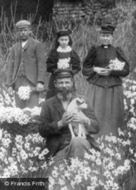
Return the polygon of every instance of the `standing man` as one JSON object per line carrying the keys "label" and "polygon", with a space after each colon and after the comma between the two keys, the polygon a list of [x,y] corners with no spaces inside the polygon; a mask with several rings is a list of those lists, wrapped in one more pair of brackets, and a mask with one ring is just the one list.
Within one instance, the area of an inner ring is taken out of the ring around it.
{"label": "standing man", "polygon": [[[16,44],[11,47],[9,59],[7,77],[7,81],[8,91],[11,96],[15,95],[15,98],[16,106],[23,109],[23,108],[28,107],[32,108],[39,105],[39,93],[44,90],[45,67],[45,54],[43,46],[41,42],[37,40],[30,37],[31,31],[31,23],[26,20],[22,20],[16,23],[16,29],[18,33],[19,40]],[[35,89],[35,91],[32,91],[28,100],[22,100],[18,95],[18,88],[22,86],[28,86],[32,89]]]}
{"label": "standing man", "polygon": [[[67,112],[67,108],[70,102],[77,97],[78,97],[75,92],[73,74],[71,70],[58,70],[55,74],[55,86],[57,94],[53,97],[47,100],[43,105],[40,117],[39,131],[41,136],[45,138],[46,138],[46,144],[49,151],[49,156],[53,156],[54,157],[55,165],[57,166],[62,163],[64,159],[68,159],[73,157],[77,157],[81,159],[85,158],[84,157],[84,153],[88,151],[91,147],[95,147],[96,145],[93,139],[92,134],[95,134],[99,132],[99,128],[97,120],[93,111],[88,103],[89,102],[85,99],[84,99],[87,105],[86,109],[82,110],[84,114],[82,116],[77,114],[69,113]],[[72,139],[71,136],[70,131],[68,127],[68,123],[74,121],[72,122],[83,123],[85,128],[87,132],[87,134],[86,138],[84,138],[76,136],[76,137]]]}

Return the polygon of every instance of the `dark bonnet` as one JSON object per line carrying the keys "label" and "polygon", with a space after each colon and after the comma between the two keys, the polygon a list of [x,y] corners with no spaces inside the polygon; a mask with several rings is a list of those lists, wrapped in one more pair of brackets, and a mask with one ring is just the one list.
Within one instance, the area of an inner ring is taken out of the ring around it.
{"label": "dark bonnet", "polygon": [[57,32],[57,36],[58,38],[62,36],[67,36],[71,35],[71,31],[69,30],[61,30]]}

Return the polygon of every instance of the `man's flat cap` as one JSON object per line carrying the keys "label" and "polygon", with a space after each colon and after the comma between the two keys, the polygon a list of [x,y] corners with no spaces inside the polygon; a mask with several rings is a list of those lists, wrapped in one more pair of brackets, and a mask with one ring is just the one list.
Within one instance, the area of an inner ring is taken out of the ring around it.
{"label": "man's flat cap", "polygon": [[21,28],[30,27],[31,25],[31,23],[29,21],[25,20],[21,20],[16,23],[16,28]]}
{"label": "man's flat cap", "polygon": [[62,78],[73,78],[73,74],[74,75],[72,70],[70,69],[59,69],[54,72],[55,78],[55,79]]}

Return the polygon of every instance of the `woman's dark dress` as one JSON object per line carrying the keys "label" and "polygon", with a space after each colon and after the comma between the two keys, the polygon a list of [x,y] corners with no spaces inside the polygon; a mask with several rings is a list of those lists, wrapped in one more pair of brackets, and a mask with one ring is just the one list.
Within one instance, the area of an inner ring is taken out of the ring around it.
{"label": "woman's dark dress", "polygon": [[[118,135],[118,128],[124,129],[124,105],[123,98],[122,81],[120,77],[124,77],[128,75],[129,73],[129,66],[128,62],[121,49],[117,47],[116,48],[111,45],[106,46],[102,45],[103,46],[96,47],[92,47],[88,53],[88,54],[83,63],[83,75],[88,76],[88,79],[87,79],[90,84],[88,89],[86,93],[86,95],[90,102],[92,107],[93,107],[100,126],[100,131],[97,137],[99,137],[102,135],[110,135],[110,132],[111,133],[116,136]],[[115,60],[113,59],[117,58],[121,61],[125,62],[125,64],[123,70],[117,70],[111,71],[110,75],[108,76],[103,76],[99,75],[93,70],[93,66],[105,68],[109,63],[110,60]]]}
{"label": "woman's dark dress", "polygon": [[62,60],[62,59],[66,60],[64,59],[70,59],[69,64],[69,68],[72,69],[74,74],[78,73],[81,69],[80,63],[80,59],[76,52],[73,50],[72,50],[68,52],[59,52],[56,50],[52,50],[48,58],[46,64],[47,62],[47,72],[48,72],[52,73],[49,81],[48,90],[46,95],[46,99],[48,99],[52,97],[57,94],[56,93],[54,83],[55,76],[54,75],[55,70],[58,69],[58,65],[57,64],[60,59]]}

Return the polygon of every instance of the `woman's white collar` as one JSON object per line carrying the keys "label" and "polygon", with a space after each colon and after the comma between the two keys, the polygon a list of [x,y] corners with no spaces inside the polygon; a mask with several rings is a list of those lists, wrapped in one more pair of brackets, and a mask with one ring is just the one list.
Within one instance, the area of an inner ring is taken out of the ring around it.
{"label": "woman's white collar", "polygon": [[72,50],[73,49],[69,46],[67,46],[64,50],[60,45],[57,49],[57,52],[71,52]]}

